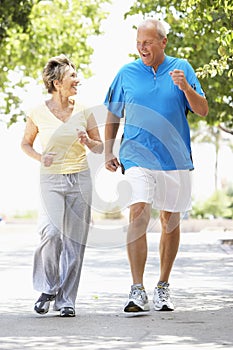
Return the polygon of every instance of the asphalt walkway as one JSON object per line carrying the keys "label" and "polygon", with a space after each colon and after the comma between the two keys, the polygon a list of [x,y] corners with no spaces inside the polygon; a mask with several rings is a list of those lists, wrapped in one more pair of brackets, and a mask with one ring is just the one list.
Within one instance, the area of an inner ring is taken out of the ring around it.
{"label": "asphalt walkway", "polygon": [[[121,312],[128,294],[131,282],[125,247],[125,228],[122,224],[116,225],[97,225],[91,231],[86,252],[76,307],[76,317],[63,319],[55,312],[51,310],[46,316],[40,316],[33,312],[33,305],[39,294],[33,290],[31,281],[33,252],[38,241],[35,225],[16,225],[6,224],[0,226],[0,349],[9,350],[31,349],[36,350],[63,350],[67,349],[96,350],[109,349],[116,350],[189,349],[233,349],[233,248],[223,243],[233,238],[233,231],[218,228],[192,233],[182,233],[180,249],[170,281],[173,300],[176,307],[175,312],[155,312],[151,301],[151,312],[146,317],[127,317]],[[150,300],[152,300],[153,290],[158,277],[158,251],[159,233],[148,233],[149,252],[145,275],[145,286]]]}

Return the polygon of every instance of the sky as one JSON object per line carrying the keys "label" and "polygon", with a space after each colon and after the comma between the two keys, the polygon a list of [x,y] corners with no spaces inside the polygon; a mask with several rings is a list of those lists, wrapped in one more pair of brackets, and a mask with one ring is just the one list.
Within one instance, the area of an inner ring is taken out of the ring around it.
{"label": "sky", "polygon": [[[98,122],[100,121],[100,132],[103,137],[104,121],[106,117],[106,112],[103,106],[103,102],[105,95],[112,80],[120,67],[124,64],[132,60],[128,55],[130,53],[136,53],[136,33],[132,26],[143,19],[139,16],[124,20],[123,15],[134,1],[132,0],[114,0],[112,5],[108,7],[110,14],[107,19],[103,22],[102,29],[106,32],[103,36],[89,39],[89,43],[93,46],[94,50],[91,67],[94,74],[90,79],[83,81],[79,93],[81,98],[85,103],[94,108]],[[4,213],[10,215],[13,213],[20,213],[30,210],[37,210],[39,202],[39,178],[40,164],[23,153],[20,147],[20,143],[23,135],[24,127],[24,123],[18,123],[7,129],[5,124],[0,123],[0,152],[1,162],[0,185],[0,215]],[[203,146],[199,145],[193,146],[193,153],[195,165],[195,169],[193,177],[193,191],[196,198],[206,198],[213,192],[214,186],[214,163],[215,157],[213,144]],[[100,160],[95,176],[95,184],[96,190],[100,198],[106,202],[114,202],[118,195],[118,185],[122,178],[120,172],[113,174],[104,169],[104,160],[102,156]],[[228,181],[228,178],[232,178],[231,164],[233,164],[233,159],[232,152],[226,147],[221,149],[220,154],[220,166],[221,172],[220,177]],[[32,83],[29,91],[25,97],[23,104],[25,109],[42,99],[41,92],[43,88]],[[39,141],[36,146],[39,148]]]}

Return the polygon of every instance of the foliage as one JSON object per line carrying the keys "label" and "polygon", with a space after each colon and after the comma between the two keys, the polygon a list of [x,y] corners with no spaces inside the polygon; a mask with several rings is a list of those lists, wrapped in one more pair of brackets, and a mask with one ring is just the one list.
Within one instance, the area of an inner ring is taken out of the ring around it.
{"label": "foliage", "polygon": [[[11,113],[10,124],[16,121],[20,112],[18,109],[19,100],[15,93],[15,87],[21,89],[28,83],[29,77],[38,79],[45,64],[50,57],[63,53],[70,57],[84,76],[90,76],[89,64],[93,50],[88,44],[87,40],[89,36],[101,34],[100,26],[102,21],[107,15],[101,6],[110,0],[87,0],[83,1],[75,0],[53,0],[29,1],[24,1],[26,10],[22,10],[22,1],[16,1],[14,3],[19,20],[12,20],[9,25],[3,26],[3,32],[4,39],[1,43],[1,54],[2,69],[0,73],[0,94],[2,102],[0,114],[5,115]],[[13,1],[4,0],[5,7],[0,9],[0,18],[12,18],[12,5]],[[10,79],[10,72],[17,72],[20,78],[15,85]],[[14,110],[16,114],[12,114]]]}
{"label": "foliage", "polygon": [[17,219],[30,220],[28,219],[32,220],[36,220],[38,217],[38,213],[37,211],[29,210],[28,211],[22,212],[16,212],[12,217],[12,219]]}
{"label": "foliage", "polygon": [[33,5],[35,1],[31,0],[1,0],[0,3],[1,7],[0,8],[0,46],[3,45],[8,36],[8,30],[15,27],[20,27],[24,33],[30,24],[29,16],[31,12]]}
{"label": "foliage", "polygon": [[[226,130],[233,129],[232,106],[233,108],[233,91],[232,87],[233,67],[233,5],[232,0],[209,0],[205,1],[197,0],[173,0],[169,1],[163,0],[156,2],[152,0],[137,0],[125,16],[141,13],[145,16],[155,16],[156,18],[165,20],[170,25],[169,36],[169,40],[166,52],[168,54],[188,59],[195,69],[201,81],[203,88],[206,93],[208,100],[210,109],[209,114],[206,119],[209,125],[218,125],[224,123]],[[192,126],[200,120],[195,114],[189,117]]]}
{"label": "foliage", "polygon": [[151,218],[156,219],[159,217],[159,210],[158,210],[154,208],[152,208],[151,211]]}
{"label": "foliage", "polygon": [[232,219],[233,219],[233,187],[229,187],[227,191],[227,194],[229,199],[229,203],[228,207],[229,217],[227,218]]}
{"label": "foliage", "polygon": [[215,150],[215,175],[214,173],[215,179],[215,190],[217,190],[218,184],[219,183],[218,179],[219,157],[219,152],[221,148],[223,145],[227,145],[231,150],[233,150],[233,146],[232,142],[229,138],[225,137],[226,135],[222,128],[217,127],[209,125],[208,125],[202,121],[202,122],[199,123],[199,128],[192,128],[191,133],[191,140],[195,142],[202,143],[209,143],[213,145]]}
{"label": "foliage", "polygon": [[222,218],[233,219],[233,194],[218,190],[208,199],[204,202],[196,202],[193,206],[192,213],[191,211],[191,216],[197,218]]}
{"label": "foliage", "polygon": [[109,208],[103,213],[103,218],[106,219],[111,219],[116,220],[114,219],[119,219],[123,218],[123,216],[121,212],[121,208],[119,206],[115,206],[117,207]]}

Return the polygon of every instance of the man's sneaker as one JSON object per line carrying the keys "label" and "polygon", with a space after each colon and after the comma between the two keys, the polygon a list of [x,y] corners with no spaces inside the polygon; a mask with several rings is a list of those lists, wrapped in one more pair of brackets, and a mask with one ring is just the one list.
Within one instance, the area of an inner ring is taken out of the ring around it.
{"label": "man's sneaker", "polygon": [[60,311],[60,316],[63,317],[75,317],[75,312],[74,308],[70,307],[62,307]]}
{"label": "man's sneaker", "polygon": [[44,293],[43,292],[35,304],[34,309],[37,313],[42,314],[46,314],[49,310],[51,300],[52,302],[55,299],[56,295],[52,295]]}
{"label": "man's sneaker", "polygon": [[150,309],[146,292],[143,286],[131,286],[131,290],[129,295],[129,299],[127,301],[124,308],[124,312],[134,313],[137,312],[142,312],[149,311]]}
{"label": "man's sneaker", "polygon": [[174,310],[174,306],[170,299],[170,297],[169,284],[165,282],[159,282],[157,286],[156,288],[155,286],[153,301],[154,305],[154,309],[157,311],[172,311]]}

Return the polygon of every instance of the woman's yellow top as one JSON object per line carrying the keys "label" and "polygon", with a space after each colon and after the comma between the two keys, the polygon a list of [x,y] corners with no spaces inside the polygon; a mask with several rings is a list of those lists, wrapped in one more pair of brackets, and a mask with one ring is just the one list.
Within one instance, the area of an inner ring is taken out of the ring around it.
{"label": "woman's yellow top", "polygon": [[82,130],[86,130],[87,126],[87,120],[91,113],[81,105],[74,101],[74,108],[72,114],[68,120],[64,122],[59,119],[50,111],[45,102],[30,111],[28,116],[38,128],[39,136],[42,148],[43,154],[50,152],[56,153],[52,164],[50,167],[46,167],[41,164],[41,173],[54,174],[69,174],[87,170],[88,166],[85,148],[78,140],[77,135],[77,129]]}

